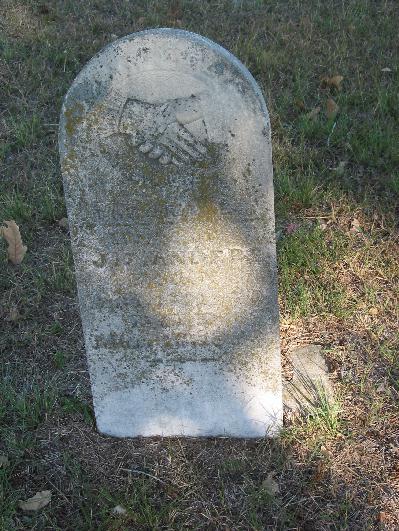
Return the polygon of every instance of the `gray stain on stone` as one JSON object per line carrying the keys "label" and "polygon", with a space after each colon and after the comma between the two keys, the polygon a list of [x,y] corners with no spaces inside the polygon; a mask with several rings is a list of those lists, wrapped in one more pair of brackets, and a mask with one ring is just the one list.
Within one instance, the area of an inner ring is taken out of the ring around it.
{"label": "gray stain on stone", "polygon": [[[279,430],[282,415],[270,130],[266,107],[257,85],[243,65],[223,48],[195,34],[172,30],[154,30],[128,36],[105,48],[82,70],[65,98],[61,117],[60,149],[84,332],[98,426],[102,432],[117,435],[212,435],[259,436]],[[98,87],[90,91],[90,82]]]}

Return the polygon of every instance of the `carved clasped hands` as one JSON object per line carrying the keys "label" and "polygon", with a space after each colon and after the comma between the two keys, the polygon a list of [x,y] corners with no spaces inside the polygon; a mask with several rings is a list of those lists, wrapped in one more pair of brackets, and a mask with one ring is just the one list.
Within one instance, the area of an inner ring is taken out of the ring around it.
{"label": "carved clasped hands", "polygon": [[155,104],[133,99],[127,99],[122,109],[118,126],[119,132],[128,135],[130,140],[141,152],[147,154],[150,159],[158,159],[160,163],[165,164],[173,163],[178,165],[199,160],[205,156],[207,149],[205,144],[207,139],[207,132],[201,109],[201,97],[193,95],[189,97],[170,100],[163,103]]}

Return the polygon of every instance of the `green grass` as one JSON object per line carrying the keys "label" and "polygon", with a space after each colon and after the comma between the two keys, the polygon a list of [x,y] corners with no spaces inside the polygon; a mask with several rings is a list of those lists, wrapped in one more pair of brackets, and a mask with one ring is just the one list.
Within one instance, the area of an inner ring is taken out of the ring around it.
{"label": "green grass", "polygon": [[86,402],[78,398],[74,397],[63,397],[60,401],[60,406],[62,411],[66,413],[79,413],[82,415],[85,422],[93,426],[94,415],[90,405]]}
{"label": "green grass", "polygon": [[277,207],[280,213],[286,216],[290,213],[311,207],[317,204],[320,196],[320,186],[311,168],[307,169],[303,169],[300,173],[288,169],[282,170],[276,170],[275,175],[275,191],[277,202]]}
{"label": "green grass", "polygon": [[28,432],[34,430],[40,423],[44,416],[51,411],[54,406],[55,400],[54,390],[50,389],[41,390],[35,386],[21,390],[17,389],[5,378],[1,386],[2,404],[1,402],[0,416],[1,422],[3,427],[12,427],[17,426],[21,432]]}
{"label": "green grass", "polygon": [[[29,455],[37,448],[38,444],[35,432],[47,415],[51,413],[55,406],[56,397],[54,389],[39,389],[36,385],[22,389],[16,389],[6,376],[2,381],[0,388],[0,420],[1,454],[7,456],[8,463],[0,468],[0,525],[2,529],[14,529],[14,516],[18,510],[18,501],[23,494],[23,489],[14,486],[13,476],[30,461]],[[33,474],[37,465],[33,461],[30,466]]]}
{"label": "green grass", "polygon": [[15,118],[11,116],[6,124],[10,130],[11,143],[12,151],[18,151],[30,147],[35,144],[35,142],[39,140],[40,129],[40,118],[36,115],[26,117],[22,116],[16,116]]}
{"label": "green grass", "polygon": [[282,309],[294,317],[305,317],[311,315],[331,314],[340,317],[347,315],[349,308],[344,289],[337,280],[331,277],[329,272],[337,263],[345,258],[345,238],[337,234],[335,238],[329,239],[325,232],[317,227],[310,226],[302,228],[291,234],[283,236],[278,246],[280,289]]}
{"label": "green grass", "polygon": [[62,369],[65,367],[66,361],[66,356],[64,352],[62,351],[56,350],[53,354],[53,360],[54,364],[57,369]]}
{"label": "green grass", "polygon": [[65,210],[61,186],[52,184],[44,185],[38,185],[29,189],[28,193],[20,191],[19,187],[14,190],[9,191],[9,187],[3,183],[0,187],[0,197],[1,203],[0,212],[2,219],[13,219],[18,223],[30,221],[34,223],[43,222],[45,223],[57,221],[63,217]]}
{"label": "green grass", "polygon": [[[395,479],[397,456],[393,450],[399,428],[397,403],[399,370],[397,230],[399,139],[398,4],[394,1],[349,0],[345,2],[211,1],[97,0],[93,2],[64,1],[2,0],[0,26],[0,221],[15,219],[29,251],[19,267],[8,264],[5,242],[0,242],[0,363],[4,378],[0,390],[0,454],[7,455],[10,464],[0,467],[0,529],[76,529],[80,530],[159,529],[371,529],[378,528],[383,510],[387,530],[399,528],[398,495]],[[323,344],[340,400],[327,401],[323,395],[305,417],[288,420],[282,436],[277,441],[185,440],[117,440],[99,435],[95,430],[76,293],[69,233],[57,223],[66,215],[58,160],[57,127],[62,98],[82,66],[106,44],[133,31],[159,26],[177,27],[200,33],[222,44],[247,65],[264,92],[271,118],[272,132],[283,358],[292,345]],[[17,502],[47,488],[54,494],[50,505],[33,515],[23,514]],[[340,90],[322,87],[322,77],[344,75]],[[334,119],[326,117],[326,99],[333,98],[340,108]],[[271,496],[267,480],[271,472],[280,490]],[[118,503],[126,509],[124,517],[111,513]],[[361,230],[350,231],[355,218]]]}
{"label": "green grass", "polygon": [[317,385],[317,390],[316,401],[308,407],[308,413],[307,418],[308,428],[313,427],[319,433],[324,432],[333,437],[338,435],[340,432],[341,424],[340,419],[341,407],[337,398],[332,398],[328,396],[325,389],[321,386]]}
{"label": "green grass", "polygon": [[49,286],[49,288],[55,292],[65,292],[70,293],[74,291],[75,284],[73,268],[73,261],[71,252],[69,248],[64,248],[57,260],[54,260],[51,265],[51,270],[46,280]]}

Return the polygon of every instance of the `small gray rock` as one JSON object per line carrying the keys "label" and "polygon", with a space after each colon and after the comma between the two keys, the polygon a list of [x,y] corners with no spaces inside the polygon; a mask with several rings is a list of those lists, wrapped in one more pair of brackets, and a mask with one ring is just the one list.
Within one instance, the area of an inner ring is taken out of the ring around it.
{"label": "small gray rock", "polygon": [[308,345],[294,348],[287,356],[288,359],[292,366],[292,380],[285,380],[283,397],[284,405],[289,411],[297,412],[302,410],[306,412],[311,408],[318,405],[320,398],[332,399],[333,395],[333,388],[328,373],[328,368],[320,345]]}

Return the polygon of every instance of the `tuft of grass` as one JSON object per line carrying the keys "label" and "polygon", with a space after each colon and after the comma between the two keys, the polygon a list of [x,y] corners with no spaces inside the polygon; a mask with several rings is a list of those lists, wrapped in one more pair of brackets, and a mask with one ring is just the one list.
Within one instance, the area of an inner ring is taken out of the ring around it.
{"label": "tuft of grass", "polygon": [[0,219],[5,220],[13,220],[17,222],[17,224],[23,223],[31,219],[33,210],[32,203],[23,196],[20,192],[16,191],[6,192],[5,190],[2,194],[0,190],[0,200],[1,204],[0,211]]}
{"label": "tuft of grass", "polygon": [[75,283],[72,254],[70,248],[64,248],[59,256],[57,260],[52,261],[49,274],[45,280],[53,291],[60,292],[72,293],[75,288]]}
{"label": "tuft of grass", "polygon": [[10,116],[6,124],[10,131],[11,145],[13,149],[19,150],[27,148],[35,144],[39,140],[41,129],[40,119],[36,114],[31,116]]}
{"label": "tuft of grass", "polygon": [[296,174],[292,171],[284,169],[275,173],[275,191],[278,208],[282,215],[299,211],[316,205],[319,197],[319,186],[312,172],[303,172]]}
{"label": "tuft of grass", "polygon": [[[174,515],[177,506],[177,502],[171,499],[164,498],[161,504],[154,505],[152,501],[154,491],[160,488],[154,479],[143,477],[132,478],[133,484],[128,493],[116,495],[103,488],[98,493],[94,493],[94,500],[102,500],[102,525],[101,529],[118,531],[123,525],[123,528],[135,527],[145,529],[158,529],[165,526],[173,525]],[[117,516],[112,512],[118,504],[125,509],[126,513],[122,515]]]}
{"label": "tuft of grass", "polygon": [[7,378],[1,384],[0,390],[2,399],[0,405],[0,421],[3,429],[7,431],[15,426],[20,433],[32,431],[39,425],[43,418],[53,410],[56,400],[56,393],[50,388],[41,389],[34,385],[21,390],[15,388]]}
{"label": "tuft of grass", "polygon": [[241,460],[233,458],[229,459],[227,459],[222,462],[220,467],[221,473],[226,475],[227,476],[238,476],[245,472],[245,463]]}
{"label": "tuft of grass", "polygon": [[64,352],[60,350],[56,350],[53,354],[53,358],[54,364],[57,369],[62,369],[65,367],[66,363],[66,356]]}
{"label": "tuft of grass", "polygon": [[347,299],[344,289],[337,281],[331,273],[333,267],[338,261],[343,259],[345,251],[345,242],[344,238],[329,239],[328,235],[316,226],[304,227],[293,233],[285,235],[278,244],[280,290],[282,309],[295,318],[313,315],[332,314],[342,318],[349,310]]}
{"label": "tuft of grass", "polygon": [[60,407],[62,411],[68,414],[80,414],[83,418],[86,423],[93,426],[94,418],[94,414],[90,405],[86,402],[76,397],[69,396],[67,397],[62,397],[60,400]]}
{"label": "tuft of grass", "polygon": [[35,213],[37,221],[44,222],[55,222],[65,216],[65,208],[62,189],[61,191],[59,184],[57,187],[49,185],[48,186],[35,189],[34,193],[37,198],[34,202],[36,203],[38,207]]}
{"label": "tuft of grass", "polygon": [[379,347],[379,352],[382,358],[387,364],[387,371],[389,380],[393,388],[397,392],[399,392],[399,352],[398,348],[399,340],[399,334],[396,335],[396,344],[388,344],[387,341],[382,341]]}
{"label": "tuft of grass", "polygon": [[306,407],[307,419],[308,426],[310,430],[328,434],[331,437],[336,437],[340,432],[342,426],[340,414],[342,409],[338,400],[337,397],[332,397],[328,395],[323,387],[319,385],[316,385],[316,390],[317,392],[315,401]]}
{"label": "tuft of grass", "polygon": [[62,334],[63,330],[63,328],[62,324],[58,321],[55,321],[49,325],[46,330],[46,335],[54,335],[56,336]]}

